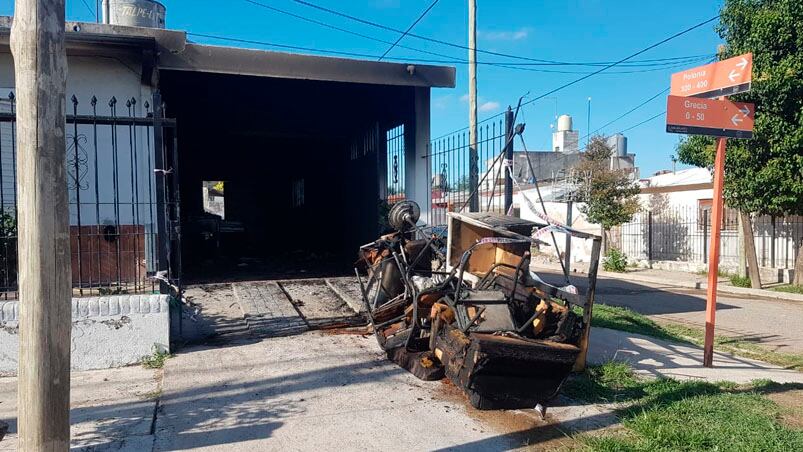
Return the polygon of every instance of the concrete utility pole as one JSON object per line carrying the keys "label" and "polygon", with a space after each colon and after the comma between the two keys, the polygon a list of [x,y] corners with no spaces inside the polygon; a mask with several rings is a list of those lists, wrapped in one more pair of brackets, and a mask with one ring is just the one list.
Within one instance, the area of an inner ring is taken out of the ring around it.
{"label": "concrete utility pole", "polygon": [[69,447],[70,340],[71,318],[71,275],[65,129],[66,99],[65,0],[16,0],[15,13],[11,35],[11,48],[15,66],[17,105],[18,192],[19,266],[19,340],[18,409],[19,447],[21,451],[67,451]]}
{"label": "concrete utility pole", "polygon": [[480,194],[479,185],[478,145],[477,112],[477,78],[476,49],[476,0],[468,0],[468,23],[469,35],[468,39],[469,55],[468,57],[469,91],[469,178],[470,192],[473,192],[469,201],[469,211],[474,212],[479,211],[479,198]]}

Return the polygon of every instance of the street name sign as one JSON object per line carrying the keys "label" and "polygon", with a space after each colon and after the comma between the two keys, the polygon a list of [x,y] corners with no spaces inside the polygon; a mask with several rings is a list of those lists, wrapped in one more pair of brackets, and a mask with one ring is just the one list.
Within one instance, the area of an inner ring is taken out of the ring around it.
{"label": "street name sign", "polygon": [[670,133],[676,133],[747,139],[752,138],[755,112],[753,104],[702,98],[673,96],[669,95],[667,103],[667,122],[666,131]]}
{"label": "street name sign", "polygon": [[736,57],[687,70],[673,74],[671,78],[671,84],[670,95],[676,96],[710,98],[732,95],[748,91],[751,89],[753,57],[752,52]]}

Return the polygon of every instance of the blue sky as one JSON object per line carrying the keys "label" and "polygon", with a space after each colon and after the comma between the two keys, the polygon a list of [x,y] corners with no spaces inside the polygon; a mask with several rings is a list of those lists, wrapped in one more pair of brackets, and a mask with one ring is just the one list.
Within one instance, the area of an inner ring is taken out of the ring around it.
{"label": "blue sky", "polygon": [[[720,1],[690,0],[659,1],[655,0],[555,0],[549,1],[515,0],[502,1],[478,0],[478,49],[542,59],[575,62],[615,61],[686,28],[716,15],[721,5]],[[376,55],[384,53],[388,45],[329,29],[270,11],[242,0],[165,0],[168,27],[195,32],[313,48]],[[610,72],[651,69],[651,72],[600,74],[531,104],[522,113],[527,124],[526,141],[529,149],[550,149],[556,104],[559,114],[571,114],[581,136],[587,135],[587,99],[591,96],[591,130],[594,130],[669,87],[670,74],[681,68],[612,68]],[[494,115],[526,93],[534,97],[583,75],[527,71],[480,65],[478,73],[481,119]],[[433,0],[308,0],[314,3],[397,28],[406,29]],[[670,158],[679,136],[665,133],[664,118],[660,117],[626,132],[630,152],[635,152],[643,177],[671,166]],[[468,115],[466,65],[457,65],[457,88],[433,90],[432,133],[435,137],[466,126]],[[464,45],[467,41],[467,2],[463,0],[441,0],[414,29],[414,33]],[[639,56],[635,60],[714,54],[720,41],[711,23]],[[398,34],[349,21],[287,0],[257,0],[263,3],[317,20],[388,41],[395,41]],[[659,97],[601,131],[610,134],[629,128],[665,110],[665,95]],[[468,51],[406,37],[401,44],[465,60]],[[94,21],[95,0],[67,0],[67,17],[74,20]],[[411,60],[440,58],[397,47],[390,53],[391,57]],[[592,71],[596,68],[579,66],[529,67],[569,71]],[[13,0],[0,0],[0,15],[13,14]],[[516,62],[502,57],[480,54],[479,61]],[[203,38],[192,38],[197,41],[213,44],[239,45]]]}

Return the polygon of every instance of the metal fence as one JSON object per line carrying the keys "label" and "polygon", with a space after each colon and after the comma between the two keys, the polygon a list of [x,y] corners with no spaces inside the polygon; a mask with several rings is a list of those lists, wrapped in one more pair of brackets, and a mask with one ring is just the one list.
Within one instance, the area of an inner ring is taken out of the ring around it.
{"label": "metal fence", "polygon": [[[75,296],[150,292],[180,286],[180,266],[178,248],[178,177],[175,122],[162,117],[163,108],[158,93],[152,99],[139,103],[135,97],[120,102],[114,97],[104,100],[72,97],[68,103],[66,160],[69,202],[72,279]],[[18,297],[17,261],[25,258],[17,253],[17,210],[17,187],[16,100],[12,91],[0,101],[0,298],[9,299]]]}
{"label": "metal fence", "polygon": [[[429,223],[433,225],[446,225],[447,212],[465,212],[470,211],[471,198],[476,196],[477,210],[505,213],[505,171],[503,163],[505,147],[512,130],[512,114],[508,113],[502,118],[486,122],[478,127],[477,162],[471,162],[468,132],[462,132],[439,138],[432,141],[427,155],[430,178],[431,207]],[[472,172],[477,179],[472,180]]]}
{"label": "metal fence", "polygon": [[[711,225],[710,209],[687,207],[641,212],[635,215],[631,222],[622,225],[614,233],[615,239],[624,253],[633,259],[656,261],[671,261],[707,263],[708,259]],[[780,269],[793,268],[803,236],[803,217],[796,216],[782,217],[761,216],[753,219],[753,229],[759,266]],[[720,252],[720,264],[738,265],[739,257],[739,241],[738,222],[736,212],[729,209],[723,219]]]}

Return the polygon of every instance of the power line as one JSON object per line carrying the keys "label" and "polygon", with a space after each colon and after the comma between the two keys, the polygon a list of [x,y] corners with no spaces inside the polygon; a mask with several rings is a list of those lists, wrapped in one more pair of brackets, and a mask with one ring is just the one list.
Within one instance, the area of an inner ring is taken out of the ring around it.
{"label": "power line", "polygon": [[622,133],[629,131],[649,122],[653,120],[666,114],[666,110],[662,112],[645,120],[625,129],[624,129],[619,132]]}
{"label": "power line", "polygon": [[[511,66],[506,64],[492,63],[483,63],[496,67],[518,70],[545,73],[574,74],[590,74],[599,73],[599,71],[595,72],[591,71],[575,71],[557,70],[534,68],[529,67]],[[609,72],[606,74],[629,74],[638,73],[653,72],[683,67],[689,64],[699,62],[706,61],[710,58],[700,58],[702,59],[691,60],[664,66],[645,69],[624,70],[613,72]],[[629,68],[634,66],[625,66]]]}
{"label": "power line", "polygon": [[[411,37],[463,50],[471,50],[468,46],[408,32],[379,23],[344,13],[330,8],[325,7],[303,0],[293,0],[295,3],[312,8],[366,25],[392,32],[404,34]],[[605,62],[569,62],[541,59],[509,54],[479,49],[475,50],[480,53],[514,59],[534,62],[559,65],[580,65],[584,66],[605,65],[609,63]],[[252,0],[245,0],[251,3],[258,3]]]}
{"label": "power line", "polygon": [[[467,60],[461,59],[445,54],[399,44],[399,38],[395,43],[390,41],[350,30],[325,22],[317,20],[253,0],[242,0],[248,3],[277,13],[310,23],[366,39],[413,51],[444,58],[448,60],[417,60],[424,62],[451,64],[468,64]],[[607,65],[612,62],[566,62],[518,57],[532,62],[527,63],[484,61],[477,64],[500,66],[504,64],[511,66],[596,66]],[[637,67],[646,66],[658,66],[669,65],[680,60],[694,59],[714,56],[710,54],[630,61],[623,65]],[[387,27],[390,31],[394,31],[405,35],[405,31],[395,29]],[[463,49],[469,49],[464,46],[457,46]],[[408,36],[417,36],[407,32]],[[565,72],[569,73],[585,73],[583,72]],[[308,6],[318,7],[310,3]],[[352,18],[356,20],[363,20],[358,18]]]}
{"label": "power line", "polygon": [[298,50],[310,52],[326,53],[347,56],[369,58],[376,58],[379,56],[377,55],[351,52],[332,50],[318,49],[300,46],[280,44],[262,41],[228,37],[192,32],[187,32],[187,35],[212,39],[248,44],[253,44],[293,50]]}
{"label": "power line", "polygon": [[[192,32],[187,32],[187,35],[217,40],[246,44],[250,44],[262,46],[316,53],[372,59],[378,59],[380,55],[364,53],[334,50],[308,47],[276,43],[267,41],[246,39]],[[387,57],[384,59],[389,60],[407,62],[413,61],[422,63],[445,64],[459,64],[464,65],[469,63],[464,60],[425,59],[415,58],[415,59],[395,57]],[[573,71],[557,71],[524,67],[519,67],[503,65],[495,62],[477,62],[479,64],[516,70],[525,70],[534,72],[557,73],[579,73],[584,74],[589,72]],[[675,65],[666,67],[640,70],[630,70],[624,71],[608,72],[609,75],[649,72],[673,68]]]}
{"label": "power line", "polygon": [[596,71],[592,72],[572,81],[562,85],[524,103],[523,105],[531,103],[538,99],[542,98],[580,82],[615,66],[621,63],[631,59],[652,49],[705,25],[718,19],[720,15],[718,15],[711,18],[685,29],[634,53],[627,56],[618,61],[604,67]]}
{"label": "power line", "polygon": [[[676,38],[692,31],[718,19],[718,15],[683,30],[668,37],[617,61],[598,70],[585,75],[542,94],[521,104],[523,106],[527,105],[546,97],[556,92],[576,84],[619,64],[635,57]],[[500,113],[478,122],[481,123],[491,119],[504,113]],[[458,132],[467,129],[462,128],[445,135]]]}
{"label": "power line", "polygon": [[[273,12],[291,17],[320,26],[366,39],[394,46],[394,42],[382,39],[372,36],[360,33],[300,15],[253,0],[242,0],[253,5],[269,10]],[[403,48],[414,51],[445,58],[453,58],[449,55],[415,48],[399,44],[396,44],[395,47]]]}
{"label": "power line", "polygon": [[434,0],[419,16],[405,31],[402,35],[398,37],[396,41],[392,44],[378,60],[381,61],[413,28],[420,22],[439,1],[440,0]]}
{"label": "power line", "polygon": [[91,14],[96,15],[96,11],[87,3],[87,0],[81,0],[83,4],[88,10]]}
{"label": "power line", "polygon": [[[296,3],[360,23],[385,30],[397,33],[404,33],[404,31],[375,22],[364,19],[341,12],[302,0],[292,0]],[[470,50],[467,46],[420,35],[412,33],[407,33],[407,35],[415,38],[464,50]],[[555,63],[555,61],[530,58],[476,49],[477,52],[510,58],[540,62],[551,63]]]}
{"label": "power line", "polygon": [[669,91],[669,88],[665,88],[658,93],[643,102],[600,127],[592,132],[588,132],[588,134],[581,139],[585,139],[591,136],[604,129],[610,125],[625,117],[630,114],[649,103],[658,97],[664,94]]}

